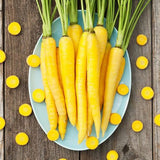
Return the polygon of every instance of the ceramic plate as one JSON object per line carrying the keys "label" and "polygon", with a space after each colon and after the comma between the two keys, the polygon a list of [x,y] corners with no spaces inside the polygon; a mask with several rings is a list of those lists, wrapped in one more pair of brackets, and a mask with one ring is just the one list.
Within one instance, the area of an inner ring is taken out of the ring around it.
{"label": "ceramic plate", "polygon": [[[32,100],[32,96],[31,95],[34,90],[38,88],[44,89],[43,88],[41,74],[40,68],[29,68],[29,77],[28,82],[30,99],[33,110],[33,111],[38,122],[45,133],[47,133],[50,129],[49,122],[48,120],[46,106],[44,102],[42,103],[37,103]],[[62,141],[60,138],[54,142],[63,147],[71,150],[75,150],[80,151],[89,149],[86,147],[86,143],[85,139],[81,144],[78,145],[78,132],[76,128],[74,127],[69,123],[68,122],[67,129],[65,139]],[[126,111],[128,103],[130,96],[130,91],[127,96],[123,96],[116,94],[112,111],[120,114],[123,117]],[[123,83],[127,85],[131,92],[131,68],[129,56],[127,51],[126,50],[125,57],[124,55],[126,62],[124,73],[120,83]],[[59,18],[57,18],[52,24],[52,35],[56,41],[58,47],[59,40],[62,34],[61,23]],[[101,133],[100,132],[99,145],[108,139],[114,132],[118,126],[112,125],[110,123],[104,137],[103,138]],[[41,44],[42,36],[41,36],[38,41],[34,49],[33,54],[40,56]],[[116,44],[117,32],[115,28],[114,30],[111,39],[111,43],[113,47]],[[83,22],[82,18],[81,11],[78,11],[78,19],[79,23],[83,28]],[[91,136],[96,136],[95,129],[93,125],[92,133]],[[95,15],[95,25],[97,21],[97,15]]]}

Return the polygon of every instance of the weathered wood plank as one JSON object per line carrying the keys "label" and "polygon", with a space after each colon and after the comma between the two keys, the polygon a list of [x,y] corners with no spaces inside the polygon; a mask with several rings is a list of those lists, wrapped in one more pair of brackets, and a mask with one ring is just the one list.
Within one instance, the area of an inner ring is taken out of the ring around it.
{"label": "weathered wood plank", "polygon": [[[152,40],[152,53],[153,71],[153,87],[155,92],[155,96],[153,100],[153,119],[158,114],[160,114],[160,77],[160,52],[159,54],[160,48],[160,41],[159,37],[160,33],[160,27],[159,29],[160,23],[160,13],[159,9],[160,5],[160,1],[156,0],[153,0],[152,3]],[[156,126],[153,120],[153,160],[159,160],[160,158],[160,151],[159,153],[160,147],[160,127]]]}
{"label": "weathered wood plank", "polygon": [[2,0],[0,0],[0,11],[2,11]]}
{"label": "weathered wood plank", "polygon": [[[132,68],[132,91],[130,100],[128,108],[125,116],[122,122],[116,132],[105,142],[101,145],[94,151],[88,151],[80,153],[80,160],[95,160],[99,159],[103,160],[106,156],[106,153],[110,150],[115,149],[119,154],[119,160],[152,160],[152,101],[146,101],[141,98],[140,93],[141,89],[145,86],[151,86],[151,4],[144,12],[136,28],[130,43],[129,50]],[[138,56],[145,55],[150,61],[149,67],[143,71],[137,69],[135,63]],[[144,128],[142,132],[138,133],[134,133],[131,128],[132,122],[137,119],[142,121],[144,124]],[[138,46],[136,43],[136,36],[140,33],[146,34],[149,40],[147,45],[143,47]],[[134,5],[137,3],[137,0],[133,1]]]}
{"label": "weathered wood plank", "polygon": [[[3,91],[3,64],[0,64],[0,117],[4,117],[4,113],[3,102],[3,94],[4,96]],[[0,159],[3,160],[4,160],[4,138],[3,140],[4,136],[4,130],[1,130],[0,133]],[[2,15],[3,17],[2,12],[1,10],[0,13],[0,49],[4,50],[3,49],[3,28],[2,30],[3,26],[2,20],[3,21]],[[2,5],[2,1],[0,1],[0,5]]]}
{"label": "weathered wood plank", "polygon": [[[16,1],[18,0],[5,0],[5,50],[7,54],[7,60],[5,64],[5,78],[12,74],[17,75],[20,79],[20,86],[16,89],[10,89],[5,86],[5,117],[7,122],[5,132],[5,159],[8,160],[56,160],[63,157],[72,160],[79,160],[79,153],[64,149],[53,142],[49,142],[46,136],[35,119],[34,115],[27,117],[23,117],[19,115],[18,111],[18,107],[23,103],[29,103],[28,86],[28,67],[25,62],[28,55],[32,53],[37,40],[41,33],[41,22],[40,18],[35,1],[31,0],[25,1],[27,0]],[[7,28],[8,24],[13,21],[16,21],[20,23],[22,27],[22,31],[20,35],[16,36],[12,36],[8,34]],[[28,145],[24,146],[18,146],[15,142],[15,137],[17,133],[22,131],[26,132],[29,136],[30,140]]]}

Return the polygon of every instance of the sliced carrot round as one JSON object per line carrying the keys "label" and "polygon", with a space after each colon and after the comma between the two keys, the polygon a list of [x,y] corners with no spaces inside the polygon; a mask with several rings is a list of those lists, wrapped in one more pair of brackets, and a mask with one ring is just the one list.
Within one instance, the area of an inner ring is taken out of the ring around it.
{"label": "sliced carrot round", "polygon": [[6,85],[10,88],[14,88],[18,87],[18,86],[20,82],[19,83],[19,78],[17,76],[13,75],[9,76],[6,80]]}
{"label": "sliced carrot round", "polygon": [[3,63],[6,59],[6,55],[3,50],[0,50],[0,63]]}
{"label": "sliced carrot round", "polygon": [[29,139],[28,135],[26,133],[22,132],[21,132],[17,134],[15,138],[16,143],[19,145],[26,145],[28,143]]}
{"label": "sliced carrot round", "polygon": [[141,91],[141,95],[145,100],[149,100],[153,98],[154,94],[154,92],[152,88],[150,87],[144,87]]}
{"label": "sliced carrot round", "polygon": [[92,136],[90,137],[88,137],[86,141],[86,145],[89,149],[93,150],[97,148],[99,143],[97,138]]}
{"label": "sliced carrot round", "polygon": [[19,113],[23,116],[28,116],[32,113],[32,109],[30,105],[28,104],[22,104],[19,108]]}
{"label": "sliced carrot round", "polygon": [[118,154],[115,150],[111,150],[107,153],[106,158],[108,160],[118,160],[119,155]]}
{"label": "sliced carrot round", "polygon": [[40,64],[40,60],[39,56],[35,55],[30,55],[28,56],[26,61],[29,66],[32,67],[38,67]]}
{"label": "sliced carrot round", "polygon": [[12,35],[18,35],[20,33],[21,29],[21,27],[19,23],[17,22],[13,22],[9,24],[8,28],[8,32]]}
{"label": "sliced carrot round", "polygon": [[124,95],[123,96],[128,94],[129,90],[128,86],[124,84],[120,84],[117,89],[117,91],[120,95]]}
{"label": "sliced carrot round", "polygon": [[43,90],[41,89],[35,89],[32,94],[32,97],[34,101],[39,103],[43,102],[45,98],[45,94]]}
{"label": "sliced carrot round", "polygon": [[159,114],[157,115],[156,115],[154,119],[154,123],[158,126],[160,126],[160,114]]}
{"label": "sliced carrot round", "polygon": [[142,70],[147,68],[149,62],[147,58],[145,56],[141,56],[137,58],[136,63],[137,68],[142,69]]}
{"label": "sliced carrot round", "polygon": [[0,117],[0,130],[2,130],[5,126],[5,122],[4,118]]}
{"label": "sliced carrot round", "polygon": [[133,131],[138,132],[140,132],[143,128],[143,123],[141,121],[137,120],[136,120],[132,123],[132,127]]}
{"label": "sliced carrot round", "polygon": [[120,124],[122,119],[120,115],[117,113],[112,113],[110,116],[110,123],[114,125],[116,125]]}
{"label": "sliced carrot round", "polygon": [[53,129],[51,129],[47,134],[48,139],[51,141],[56,141],[59,137],[59,132],[57,130]]}
{"label": "sliced carrot round", "polygon": [[143,34],[139,34],[137,37],[137,44],[141,46],[145,45],[147,42],[147,36]]}

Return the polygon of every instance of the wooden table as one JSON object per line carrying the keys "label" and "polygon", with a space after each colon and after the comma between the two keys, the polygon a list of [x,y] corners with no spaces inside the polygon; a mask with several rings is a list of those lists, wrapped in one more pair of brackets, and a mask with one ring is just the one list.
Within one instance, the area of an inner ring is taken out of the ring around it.
{"label": "wooden table", "polygon": [[[121,160],[160,160],[160,127],[155,126],[153,119],[156,114],[160,113],[160,37],[160,0],[152,0],[152,3],[147,8],[141,18],[134,32],[128,49],[130,56],[132,68],[132,91],[130,100],[126,114],[122,122],[114,134],[94,151],[75,152],[63,148],[54,143],[48,141],[45,134],[40,127],[35,118],[34,114],[31,116],[26,118],[19,115],[18,110],[19,106],[23,103],[29,103],[28,84],[28,67],[26,63],[26,57],[31,54],[38,39],[41,33],[41,22],[35,1],[31,0],[0,0],[0,47],[6,52],[7,58],[6,62],[0,65],[0,116],[5,117],[6,122],[6,126],[4,130],[0,132],[0,160],[6,159],[7,160],[57,160],[63,157],[69,160],[105,160],[106,153],[111,149],[115,149],[119,154]],[[141,89],[145,86],[152,86],[155,92],[155,95],[153,101],[146,101],[141,98],[140,93]],[[8,24],[13,21],[18,21],[22,27],[22,33],[18,36],[10,36],[7,30]],[[20,79],[20,86],[16,89],[10,89],[6,87],[5,82],[6,77],[13,74],[17,75]],[[15,144],[15,135],[21,131],[26,132],[30,138],[29,144],[23,147]],[[149,67],[143,71],[137,69],[135,65],[136,58],[141,55],[146,56],[149,60]],[[138,133],[134,133],[131,129],[132,122],[137,119],[142,121],[144,124],[144,128],[142,132]],[[148,38],[147,46],[141,47],[136,44],[136,36],[140,33],[146,34]],[[134,5],[139,0],[134,0]]]}

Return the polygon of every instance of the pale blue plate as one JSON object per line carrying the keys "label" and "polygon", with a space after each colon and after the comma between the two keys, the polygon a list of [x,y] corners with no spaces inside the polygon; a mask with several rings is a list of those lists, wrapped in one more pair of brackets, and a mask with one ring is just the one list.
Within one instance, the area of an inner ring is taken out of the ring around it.
{"label": "pale blue plate", "polygon": [[[29,71],[29,77],[28,82],[30,99],[33,110],[36,118],[41,127],[44,131],[46,133],[50,130],[46,107],[45,103],[37,103],[32,100],[32,98],[31,94],[35,89],[39,88],[43,89],[41,74],[40,68],[30,68]],[[74,127],[69,123],[68,124],[65,138],[63,141],[59,138],[56,142],[58,144],[63,147],[71,150],[75,150],[80,151],[89,149],[86,147],[86,143],[85,139],[81,144],[78,145],[78,133],[76,128]],[[112,111],[120,114],[123,117],[126,111],[129,100],[130,94],[130,92],[127,94],[129,95],[123,96],[116,94]],[[122,79],[120,83],[122,83],[126,84],[131,92],[131,67],[128,52],[126,52],[125,55],[126,63],[124,73]],[[58,45],[60,37],[61,37],[61,23],[59,18],[57,18],[52,24],[52,35],[56,41],[57,45]],[[112,125],[110,123],[104,137],[100,136],[102,135],[100,132],[99,144],[103,143],[106,140],[112,135],[118,126]],[[42,36],[41,36],[38,41],[33,52],[33,54],[40,56],[41,44]],[[116,29],[114,29],[114,31],[112,35],[111,42],[112,46],[114,46],[116,41],[117,33]],[[78,19],[79,23],[83,28],[83,22],[81,12],[80,10],[78,13]],[[91,136],[96,136],[94,126],[93,127]],[[97,21],[97,14],[95,17],[95,25]]]}

